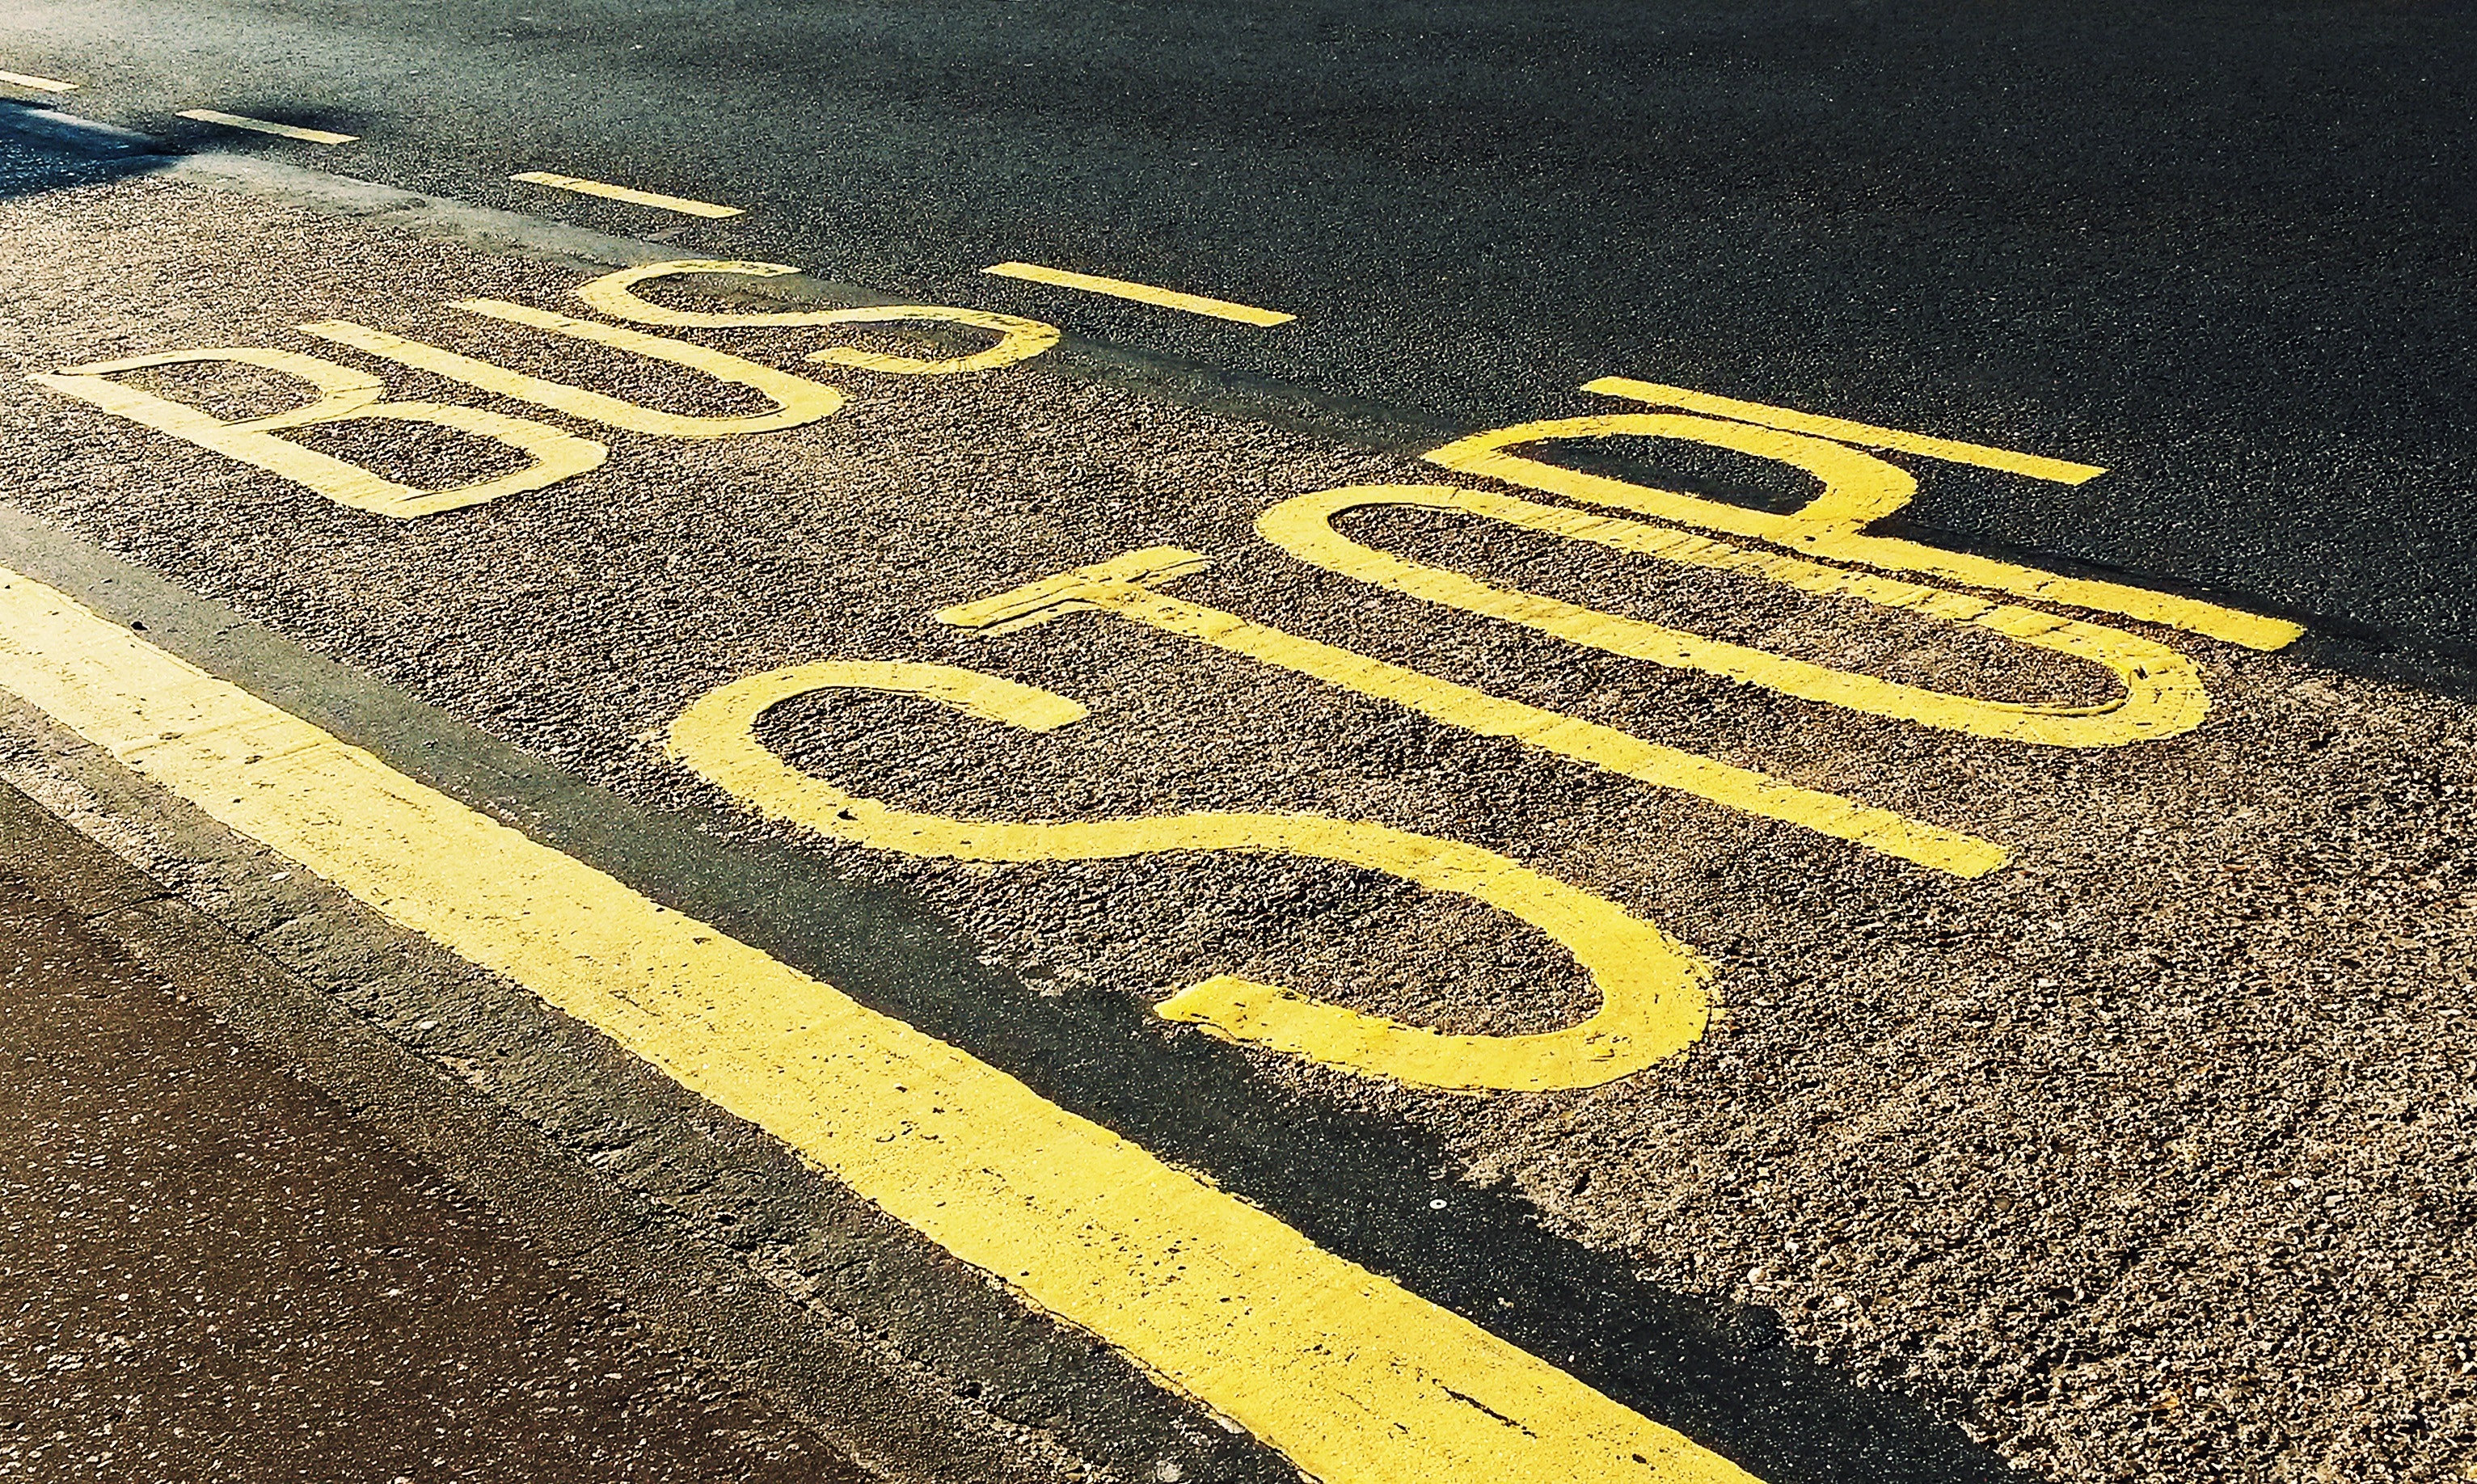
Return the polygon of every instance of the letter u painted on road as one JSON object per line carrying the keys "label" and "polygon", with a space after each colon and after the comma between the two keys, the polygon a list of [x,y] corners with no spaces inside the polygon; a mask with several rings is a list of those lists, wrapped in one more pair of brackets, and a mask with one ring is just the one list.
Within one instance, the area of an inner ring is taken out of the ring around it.
{"label": "letter u painted on road", "polygon": [[1551,1033],[1501,1036],[1447,1034],[1305,999],[1281,986],[1222,975],[1185,988],[1156,1005],[1157,1012],[1230,1040],[1256,1044],[1360,1074],[1456,1092],[1593,1087],[1643,1070],[1693,1043],[1706,1026],[1708,964],[1685,945],[1604,900],[1483,849],[1366,822],[1301,814],[1211,812],[1071,824],[969,820],[902,809],[857,796],[784,761],[754,734],[763,713],[797,697],[838,688],[914,695],[1025,731],[1050,731],[1084,719],[1087,708],[1060,695],[973,671],[927,663],[835,661],[788,667],[729,682],[691,705],[669,730],[671,754],[749,807],[833,837],[923,857],[1012,862],[1113,859],[1171,852],[1270,853],[1319,858],[1383,873],[1505,910],[1556,939],[1589,975],[1602,1003],[1585,1022]]}

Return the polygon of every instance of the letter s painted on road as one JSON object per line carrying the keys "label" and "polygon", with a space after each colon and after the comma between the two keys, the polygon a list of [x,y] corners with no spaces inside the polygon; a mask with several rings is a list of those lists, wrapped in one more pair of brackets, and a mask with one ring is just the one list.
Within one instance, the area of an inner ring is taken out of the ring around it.
{"label": "letter s painted on road", "polygon": [[1709,965],[1689,948],[1607,901],[1482,848],[1364,822],[1303,814],[1205,812],[1092,822],[1037,823],[969,820],[906,810],[859,797],[788,764],[755,736],[755,726],[766,710],[798,697],[836,688],[921,696],[979,718],[1032,731],[1050,731],[1084,719],[1087,708],[1063,696],[973,671],[928,663],[833,661],[779,669],[727,683],[690,705],[669,728],[669,753],[755,811],[837,838],[923,857],[1013,862],[1109,859],[1177,851],[1255,853],[1314,857],[1381,872],[1503,909],[1553,937],[1586,969],[1602,1000],[1597,1012],[1576,1026],[1542,1034],[1497,1036],[1442,1033],[1302,998],[1282,987],[1222,975],[1160,1001],[1155,1010],[1221,1037],[1284,1051],[1327,1065],[1417,1086],[1465,1092],[1577,1088],[1612,1082],[1677,1053],[1700,1037],[1708,1019]]}

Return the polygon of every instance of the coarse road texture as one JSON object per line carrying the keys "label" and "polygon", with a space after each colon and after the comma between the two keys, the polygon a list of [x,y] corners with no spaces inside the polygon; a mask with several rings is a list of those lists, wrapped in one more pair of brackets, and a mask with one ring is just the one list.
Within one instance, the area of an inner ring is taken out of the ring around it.
{"label": "coarse road texture", "polygon": [[[209,451],[182,405],[232,421],[299,405],[298,359],[192,362],[0,385],[0,563],[433,787],[941,1041],[1765,1479],[2477,1478],[2477,726],[2468,640],[2466,161],[2447,146],[2477,79],[2450,7],[1679,10],[1293,8],[1278,16],[1051,7],[431,10],[37,5],[0,24],[0,62],[89,85],[79,110],[198,144],[191,105],[362,136],[339,147],[235,138],[179,164],[130,142],[0,147],[1,359],[24,374],[202,346],[313,354],[410,400],[527,416],[572,473],[466,507],[392,519],[365,485],[325,487]],[[1009,1477],[1283,1478],[1284,1459],[1158,1375],[1142,1328],[1055,1323],[808,1162],[389,911],[240,837],[90,721],[0,698],[0,772],[540,1142],[739,1271]],[[1238,979],[1494,1047],[1583,1023],[1610,998],[1570,922],[1417,884],[1407,856],[1185,846],[1108,858],[975,823],[1161,820],[1241,812],[1432,840],[1659,928],[1713,971],[1680,1055],[1486,1094],[1426,1090],[1337,1040],[1206,1037],[1164,996]],[[1450,471],[1420,456],[1481,429],[1645,408],[1576,389],[1609,373],[2105,465],[2031,477],[1893,452],[1920,493],[1874,531],[2299,620],[2222,640],[1969,569],[2012,617],[1832,576],[1919,572],[1811,543],[1804,566],[1607,518],[1648,484],[1695,492],[1740,534],[1814,495],[1771,447],[1858,469],[1849,447],[1677,421]],[[1070,333],[1028,362],[934,375],[899,360],[988,347],[983,330],[699,324],[693,318],[888,301],[1039,316]],[[361,418],[287,436],[421,489],[511,474],[526,461],[488,431]],[[1016,259],[1179,287],[1300,315],[1247,327],[979,272]],[[677,278],[579,296],[615,267],[674,258],[778,259],[812,278]],[[508,182],[538,168],[747,209],[711,221]],[[757,677],[819,664],[748,731],[674,724]],[[1143,552],[1150,581],[1041,607],[1025,585]],[[1789,804],[1661,775],[1649,744],[1761,772]],[[1299,500],[1369,485],[1428,487],[1424,502],[1367,505],[1302,526]],[[663,362],[719,352],[776,377],[736,386]],[[1912,835],[1834,824],[1821,793],[1898,815]],[[661,350],[546,314],[659,327]],[[807,784],[725,766],[750,753],[788,759]]]}
{"label": "coarse road texture", "polygon": [[313,1089],[173,983],[133,961],[59,903],[0,873],[0,1478],[148,1484],[221,1479],[313,1484],[342,1480],[857,1480],[866,1477],[766,1399],[693,1357],[677,1354],[607,1298],[543,1259],[516,1232]]}
{"label": "coarse road texture", "polygon": [[[84,81],[79,111],[174,138],[294,156],[300,148],[181,119],[198,104],[361,136],[321,159],[365,179],[675,240],[686,255],[796,261],[919,301],[1072,313],[1087,332],[1447,419],[1483,421],[1614,372],[2086,458],[2122,477],[2064,498],[2037,485],[1958,481],[1928,495],[1920,517],[1964,535],[2222,588],[2389,633],[2412,649],[2470,643],[2477,606],[2477,536],[2463,516],[2477,309],[2466,121],[2477,110],[2477,29],[2456,0],[1857,4],[1842,0],[1417,5],[1341,0],[1274,7],[942,0],[894,4],[525,0],[450,6],[334,0],[15,0],[0,18],[12,68]],[[981,276],[1010,259],[1167,284],[1299,315],[1273,335]],[[749,209],[722,225],[568,197],[508,177],[546,169]]]}

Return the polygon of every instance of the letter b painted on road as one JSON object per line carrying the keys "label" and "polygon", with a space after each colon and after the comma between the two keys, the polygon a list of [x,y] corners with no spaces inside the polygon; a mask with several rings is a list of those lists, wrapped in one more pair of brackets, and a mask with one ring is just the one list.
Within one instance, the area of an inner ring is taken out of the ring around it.
{"label": "letter b painted on road", "polygon": [[[30,378],[49,388],[298,482],[344,506],[400,518],[413,518],[541,488],[604,463],[608,446],[529,419],[476,408],[416,401],[385,401],[382,382],[369,373],[304,354],[269,348],[231,347],[166,352],[78,366]],[[496,440],[530,457],[530,464],[513,472],[436,490],[425,490],[390,481],[361,465],[303,446],[281,435],[285,432],[364,419],[425,423]],[[114,375],[158,366],[217,361],[259,367],[301,380],[316,389],[316,397],[299,408],[233,422],[114,379]]]}

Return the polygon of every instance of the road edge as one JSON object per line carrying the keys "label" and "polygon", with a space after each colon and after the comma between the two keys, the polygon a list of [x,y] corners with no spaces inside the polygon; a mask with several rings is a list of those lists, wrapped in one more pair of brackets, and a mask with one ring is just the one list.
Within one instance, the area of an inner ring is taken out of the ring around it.
{"label": "road edge", "polygon": [[200,998],[213,1013],[368,1127],[502,1216],[549,1261],[591,1282],[707,1362],[727,1368],[863,1470],[894,1480],[1041,1478],[976,1419],[917,1378],[888,1368],[709,1242],[594,1172],[514,1111],[458,1080],[288,968],[254,944],[10,783],[0,779],[0,868],[133,959]]}

